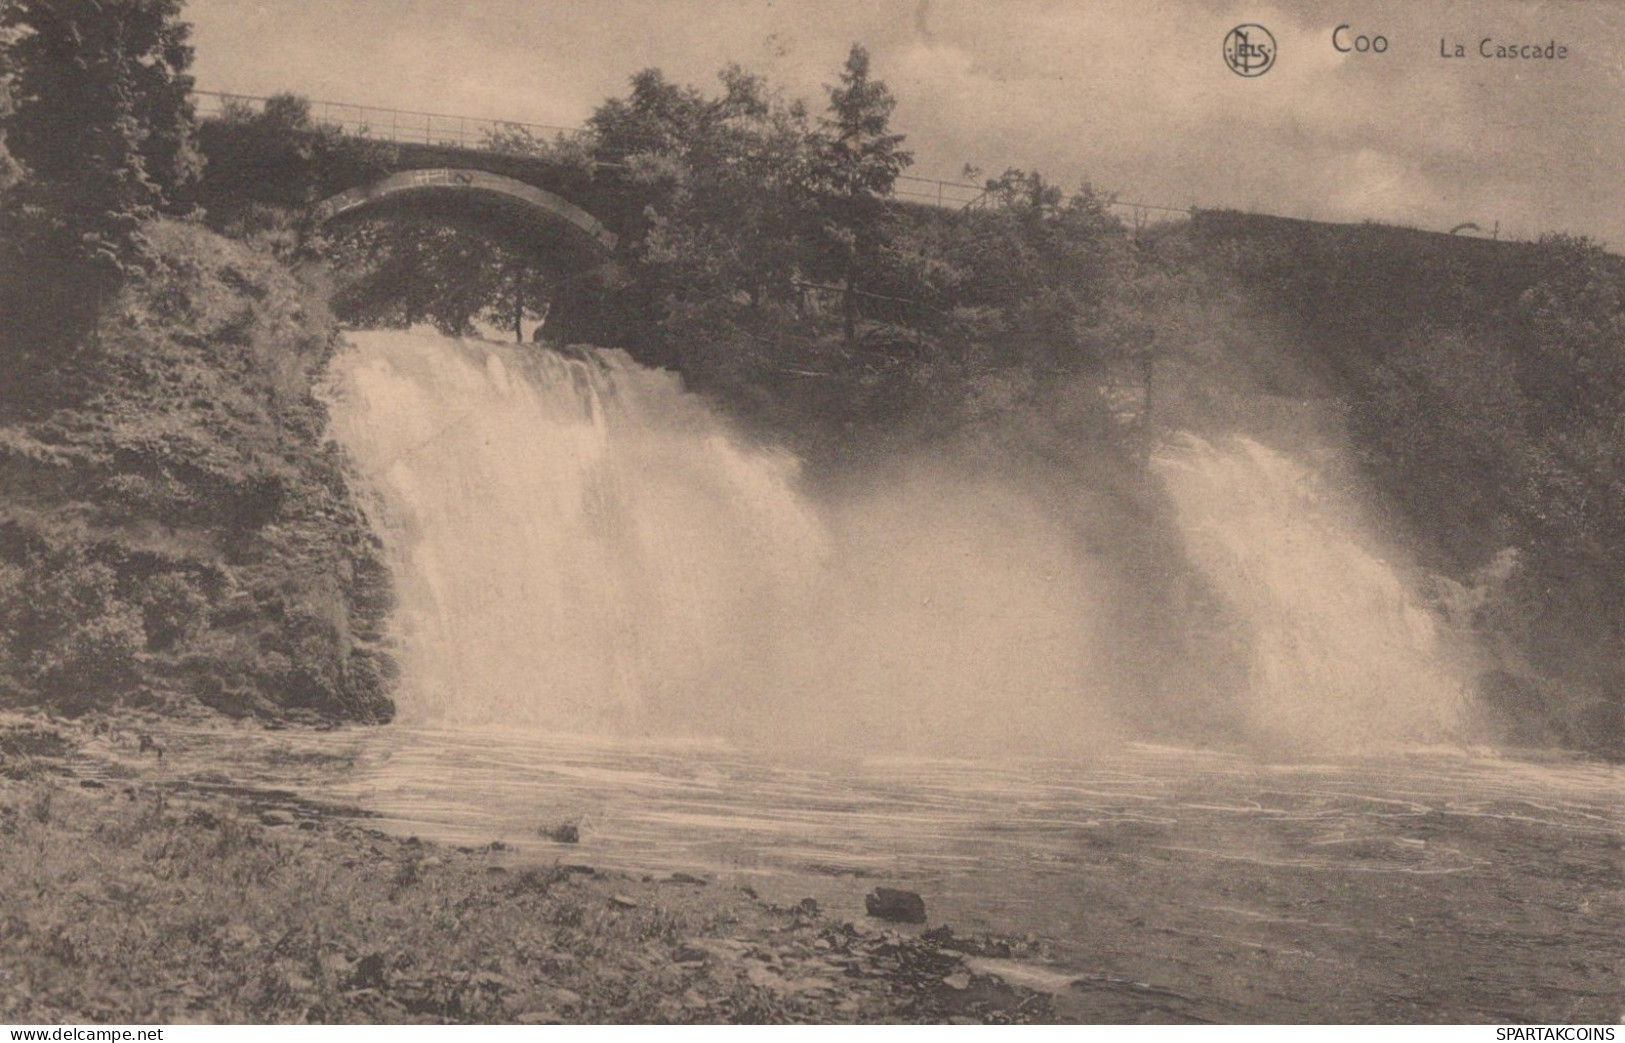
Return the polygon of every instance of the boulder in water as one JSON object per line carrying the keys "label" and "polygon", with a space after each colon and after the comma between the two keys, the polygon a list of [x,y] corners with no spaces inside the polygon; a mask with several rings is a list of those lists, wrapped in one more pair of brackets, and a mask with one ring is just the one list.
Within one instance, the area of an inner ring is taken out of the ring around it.
{"label": "boulder in water", "polygon": [[540,831],[542,836],[557,843],[572,844],[579,843],[580,838],[579,827],[572,823],[566,823],[549,828],[544,826]]}
{"label": "boulder in water", "polygon": [[869,916],[893,922],[912,923],[924,923],[926,919],[925,905],[923,899],[918,893],[906,890],[881,887],[877,887],[865,897],[865,907]]}

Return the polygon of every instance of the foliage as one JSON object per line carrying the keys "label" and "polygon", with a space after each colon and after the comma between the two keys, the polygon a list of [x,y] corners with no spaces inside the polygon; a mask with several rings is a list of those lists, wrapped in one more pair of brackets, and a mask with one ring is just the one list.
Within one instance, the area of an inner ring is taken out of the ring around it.
{"label": "foliage", "polygon": [[449,336],[473,336],[477,323],[516,332],[520,322],[544,319],[554,281],[528,251],[455,224],[420,220],[366,221],[338,235],[332,254],[353,263],[353,273],[335,294],[334,307],[347,321],[363,326],[403,328],[427,322]]}
{"label": "foliage", "polygon": [[1555,236],[1542,242],[1532,284],[1519,298],[1518,309],[1527,337],[1520,375],[1534,406],[1533,424],[1544,431],[1609,422],[1625,408],[1625,284],[1618,262],[1594,243],[1579,237]]}
{"label": "foliage", "polygon": [[[566,325],[581,337],[626,346],[645,361],[678,367],[688,382],[810,452],[845,454],[873,437],[934,437],[982,415],[988,398],[976,391],[1027,366],[1039,371],[1026,394],[1039,395],[1105,357],[1113,338],[1109,301],[1116,272],[1131,262],[1120,226],[1088,187],[1067,199],[1037,176],[1011,170],[995,185],[993,206],[968,215],[897,204],[889,195],[910,157],[888,124],[895,102],[861,47],[854,47],[820,120],[737,66],[722,70],[716,95],[670,83],[655,69],[634,76],[629,96],[605,101],[589,124],[605,197],[622,217],[623,250],[616,282],[586,285],[586,299],[568,302]],[[1028,178],[1041,186],[1042,205],[1031,208]]]}
{"label": "foliage", "polygon": [[4,7],[1,28],[12,33],[5,57],[14,74],[9,85],[13,105],[6,124],[7,148],[26,170],[25,197],[76,240],[87,256],[115,266],[130,261],[136,249],[136,232],[142,220],[173,208],[201,168],[193,137],[189,28],[179,17],[183,0],[13,0]]}
{"label": "foliage", "polygon": [[627,342],[656,344],[656,359],[684,365],[692,356],[701,328],[735,310],[747,314],[745,320],[770,324],[796,301],[799,247],[806,221],[806,113],[799,103],[787,104],[758,78],[732,66],[721,73],[722,94],[709,100],[693,89],[671,85],[654,69],[635,75],[630,98],[608,100],[592,118],[597,156],[625,167],[623,192],[637,194],[640,215],[631,222],[621,302],[641,328],[623,329]]}
{"label": "foliage", "polygon": [[193,142],[189,27],[179,19],[181,0],[8,0],[0,12],[0,238],[0,384],[0,417],[56,408],[74,393],[64,373],[103,304],[116,292],[122,279],[151,259],[140,231],[144,221],[159,213],[185,211],[185,197],[202,164]]}
{"label": "foliage", "polygon": [[[138,680],[136,658],[145,646],[140,614],[117,594],[117,572],[104,563],[87,558],[82,548],[71,544],[58,550],[25,555],[8,545],[6,557],[17,562],[0,568],[0,647],[13,669],[10,685],[36,690],[51,704],[69,712],[82,712],[99,697],[127,695]],[[17,533],[13,528],[5,534],[11,544]]]}
{"label": "foliage", "polygon": [[847,202],[876,199],[890,195],[898,175],[912,163],[912,154],[900,148],[906,136],[892,132],[888,122],[897,102],[883,81],[870,79],[870,58],[864,46],[853,44],[840,77],[840,85],[829,89],[831,115],[823,123],[824,132],[816,178],[836,196]]}
{"label": "foliage", "polygon": [[842,281],[843,334],[848,347],[855,346],[859,290],[876,265],[887,215],[882,201],[891,193],[898,175],[912,163],[912,154],[900,148],[905,136],[891,132],[889,120],[896,103],[884,82],[870,78],[870,60],[866,48],[853,44],[837,85],[829,89],[830,116],[825,119],[813,155],[813,183],[818,194],[822,239],[816,273]]}
{"label": "foliage", "polygon": [[276,227],[276,214],[301,207],[389,172],[395,157],[395,146],[344,133],[339,126],[315,121],[308,98],[283,92],[268,99],[260,109],[243,102],[229,102],[221,115],[200,124],[197,140],[210,162],[197,191],[197,200],[206,208],[211,225],[241,235]]}
{"label": "foliage", "polygon": [[1356,420],[1372,466],[1380,468],[1384,487],[1392,489],[1418,518],[1473,518],[1471,533],[1464,533],[1461,551],[1465,560],[1483,562],[1516,539],[1515,504],[1522,494],[1519,484],[1532,465],[1527,430],[1527,402],[1516,380],[1515,359],[1505,344],[1452,327],[1421,329],[1395,346],[1393,354],[1376,369]]}
{"label": "foliage", "polygon": [[17,207],[16,193],[0,201],[0,312],[5,321],[0,323],[0,419],[47,412],[69,402],[77,390],[69,372],[99,309],[115,293],[123,274],[120,269],[85,257],[82,240],[68,231],[66,224],[38,209]]}
{"label": "foliage", "polygon": [[1108,303],[1124,295],[1137,274],[1120,224],[1106,211],[1106,203],[1086,185],[1068,198],[1036,173],[1012,170],[988,182],[990,209],[953,226],[946,262],[964,274],[952,301],[954,307],[979,310],[983,316],[998,316],[988,336],[997,355],[1041,375],[1103,362],[1113,341],[1123,334],[1105,329]]}

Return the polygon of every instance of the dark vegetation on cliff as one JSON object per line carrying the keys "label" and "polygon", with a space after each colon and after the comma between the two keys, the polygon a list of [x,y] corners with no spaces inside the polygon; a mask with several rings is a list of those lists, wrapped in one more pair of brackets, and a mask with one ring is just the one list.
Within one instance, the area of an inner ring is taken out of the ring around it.
{"label": "dark vegetation on cliff", "polygon": [[392,595],[377,546],[345,484],[342,462],[325,437],[326,413],[312,390],[338,342],[321,293],[264,250],[223,239],[187,217],[200,163],[192,138],[186,34],[175,0],[115,4],[17,2],[1,8],[8,60],[6,146],[17,163],[0,205],[0,456],[0,703],[76,712],[125,704],[203,703],[230,712],[387,720],[392,666],[381,645]]}
{"label": "dark vegetation on cliff", "polygon": [[6,500],[0,520],[0,626],[6,638],[5,693],[13,702],[40,699],[67,711],[115,700],[189,695],[233,713],[302,709],[324,715],[369,719],[388,718],[388,661],[379,651],[391,595],[379,548],[348,492],[338,451],[325,440],[326,412],[311,390],[336,342],[318,296],[270,258],[182,221],[147,224],[148,268],[108,302],[74,358],[58,360],[77,386],[71,401],[0,429]]}
{"label": "dark vegetation on cliff", "polygon": [[1536,745],[1553,743],[1625,756],[1625,424],[1625,263],[1587,240],[1559,235],[1537,243],[1496,243],[1373,225],[1340,227],[1249,215],[1203,214],[1184,232],[1205,265],[1241,290],[1273,349],[1277,374],[1307,373],[1338,409],[1370,495],[1423,564],[1439,575],[1435,592],[1442,609],[1475,633],[1492,662],[1477,686],[1478,702],[1507,738]]}

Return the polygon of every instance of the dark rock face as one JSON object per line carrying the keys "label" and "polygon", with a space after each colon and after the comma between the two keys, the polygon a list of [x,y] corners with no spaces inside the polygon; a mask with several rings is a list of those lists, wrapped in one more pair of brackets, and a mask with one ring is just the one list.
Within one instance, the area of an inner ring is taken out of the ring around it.
{"label": "dark rock face", "polygon": [[[351,491],[344,458],[326,438],[326,410],[313,391],[339,341],[319,293],[268,254],[187,223],[160,221],[144,228],[154,263],[106,304],[87,343],[49,363],[63,388],[53,399],[0,400],[0,642],[0,704],[46,705],[69,715],[111,705],[164,706],[172,700],[196,700],[233,715],[299,719],[389,720],[396,668],[386,649],[393,590],[381,547]],[[15,348],[0,335],[0,355]]]}
{"label": "dark rock face", "polygon": [[907,923],[924,923],[926,919],[925,905],[922,897],[917,893],[906,890],[878,887],[864,898],[868,915],[888,921]]}

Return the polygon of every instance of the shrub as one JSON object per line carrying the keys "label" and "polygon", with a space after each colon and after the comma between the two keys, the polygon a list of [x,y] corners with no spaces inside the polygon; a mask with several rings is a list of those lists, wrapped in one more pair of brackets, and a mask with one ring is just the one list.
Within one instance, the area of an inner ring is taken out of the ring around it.
{"label": "shrub", "polygon": [[184,573],[170,572],[149,577],[141,586],[139,595],[146,646],[150,651],[166,651],[189,638],[207,623],[209,599],[193,580]]}
{"label": "shrub", "polygon": [[147,644],[139,609],[116,596],[117,574],[109,565],[87,557],[82,548],[71,546],[42,554],[20,567],[0,572],[0,626],[14,680],[29,694],[65,712],[81,712],[103,698],[125,696],[138,680],[138,656]]}

